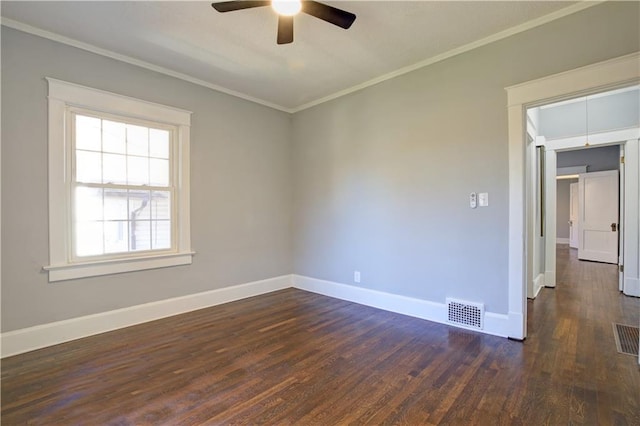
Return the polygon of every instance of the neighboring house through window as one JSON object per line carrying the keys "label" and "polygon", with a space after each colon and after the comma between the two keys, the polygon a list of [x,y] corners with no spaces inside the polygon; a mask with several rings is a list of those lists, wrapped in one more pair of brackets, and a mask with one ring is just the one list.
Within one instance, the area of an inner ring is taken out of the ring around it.
{"label": "neighboring house through window", "polygon": [[52,79],[47,79],[49,84],[49,151],[50,251],[49,280],[53,281],[186,264],[191,263],[189,224],[189,138],[190,112]]}

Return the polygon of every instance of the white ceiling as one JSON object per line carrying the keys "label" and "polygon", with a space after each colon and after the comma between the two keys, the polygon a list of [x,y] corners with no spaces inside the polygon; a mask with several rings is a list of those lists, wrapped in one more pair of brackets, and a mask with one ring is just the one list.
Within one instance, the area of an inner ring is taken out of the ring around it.
{"label": "white ceiling", "polygon": [[348,31],[304,14],[295,17],[295,42],[289,45],[276,45],[277,16],[268,6],[222,14],[215,11],[208,2],[168,1],[119,2],[83,1],[55,2],[23,2],[1,1],[2,24],[103,53],[287,111],[295,111],[451,55],[584,8],[593,3],[548,1],[329,1],[325,3],[356,13],[357,19]]}

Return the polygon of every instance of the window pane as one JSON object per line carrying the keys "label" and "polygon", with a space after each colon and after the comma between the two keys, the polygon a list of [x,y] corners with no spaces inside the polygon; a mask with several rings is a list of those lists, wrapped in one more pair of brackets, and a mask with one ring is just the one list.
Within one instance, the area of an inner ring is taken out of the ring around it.
{"label": "window pane", "polygon": [[127,153],[131,155],[149,156],[148,143],[148,128],[140,126],[126,124],[127,140]]}
{"label": "window pane", "polygon": [[169,186],[169,160],[157,159],[153,158],[149,160],[150,164],[150,184],[157,186]]}
{"label": "window pane", "polygon": [[[163,250],[172,248],[172,191],[147,191],[143,186],[170,187],[172,182],[171,173],[171,131],[75,114],[75,139],[74,161],[75,183],[90,184],[94,187],[76,185],[74,192],[74,246],[75,256],[89,256],[147,250]],[[130,185],[129,189],[119,189],[116,185]]]}
{"label": "window pane", "polygon": [[103,144],[103,151],[108,152],[122,154],[126,154],[126,141],[125,124],[123,123],[103,120],[102,126]]}
{"label": "window pane", "polygon": [[126,178],[127,172],[127,157],[123,155],[113,154],[103,154],[103,183],[122,184],[126,184],[127,180]]}
{"label": "window pane", "polygon": [[128,230],[129,222],[125,221],[108,221],[104,223],[104,249],[105,253],[109,253],[128,252]]}
{"label": "window pane", "polygon": [[138,220],[136,221],[131,221],[130,224],[132,236],[130,244],[130,251],[143,250],[151,250],[151,232],[150,221],[146,220]]}
{"label": "window pane", "polygon": [[101,120],[98,118],[89,117],[80,115],[76,115],[75,118],[76,131],[75,140],[76,149],[80,149],[97,151],[101,151]]}
{"label": "window pane", "polygon": [[171,215],[170,198],[170,192],[166,191],[154,191],[152,194],[151,217],[153,220],[160,219],[170,219]]}
{"label": "window pane", "polygon": [[128,190],[119,190],[106,188],[104,191],[104,220],[128,220],[129,216],[128,207]]}
{"label": "window pane", "polygon": [[102,176],[101,155],[99,152],[81,151],[76,151],[76,181],[86,183],[102,183]]}
{"label": "window pane", "polygon": [[76,241],[75,248],[76,256],[82,256],[99,255],[103,254],[103,222],[95,222],[76,222],[75,237]]}
{"label": "window pane", "polygon": [[165,130],[155,129],[150,129],[149,137],[150,139],[150,143],[149,148],[151,157],[169,159],[169,131]]}
{"label": "window pane", "polygon": [[152,231],[152,249],[167,249],[171,248],[171,229],[170,222],[166,220],[160,221],[151,221]]}
{"label": "window pane", "polygon": [[103,190],[99,188],[77,187],[75,191],[75,222],[84,221],[95,221],[102,220],[103,216],[103,198],[102,200]]}
{"label": "window pane", "polygon": [[129,184],[136,185],[149,185],[149,159],[146,157],[127,157],[128,166],[127,169],[128,176],[127,180]]}
{"label": "window pane", "polygon": [[138,191],[131,190],[129,193],[129,220],[150,220],[150,206],[149,202],[150,198],[150,191]]}

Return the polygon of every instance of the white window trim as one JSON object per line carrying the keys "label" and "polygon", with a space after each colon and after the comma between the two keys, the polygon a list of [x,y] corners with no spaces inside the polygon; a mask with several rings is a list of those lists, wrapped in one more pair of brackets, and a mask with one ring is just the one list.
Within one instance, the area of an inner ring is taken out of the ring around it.
{"label": "white window trim", "polygon": [[[190,126],[191,112],[50,78],[46,78],[49,87],[48,96],[49,200],[49,264],[43,267],[49,274],[49,282],[181,265],[191,264],[194,253],[191,249],[190,234]],[[168,124],[177,127],[177,181],[176,192],[177,208],[176,227],[177,231],[176,252],[167,254],[148,253],[141,255],[115,259],[79,261],[70,262],[69,252],[70,243],[69,196],[69,180],[70,151],[66,146],[65,134],[69,110],[72,106],[106,113]]]}

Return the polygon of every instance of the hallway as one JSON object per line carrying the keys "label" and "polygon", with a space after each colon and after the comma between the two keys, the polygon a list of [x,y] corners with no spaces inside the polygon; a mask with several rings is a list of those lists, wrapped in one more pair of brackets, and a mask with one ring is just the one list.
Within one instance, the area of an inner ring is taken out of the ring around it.
{"label": "hallway", "polygon": [[[525,343],[527,353],[536,355],[534,359],[528,360],[538,379],[547,375],[549,379],[540,391],[545,392],[545,399],[550,403],[554,401],[555,409],[569,408],[569,422],[592,424],[640,424],[640,369],[637,358],[617,352],[611,322],[637,326],[640,321],[640,299],[626,296],[618,291],[618,278],[617,265],[577,260],[577,250],[569,249],[569,245],[557,245],[557,285],[555,289],[546,288],[541,291],[537,299],[528,301],[528,324],[529,336]],[[544,411],[550,407],[543,404],[539,407]],[[549,418],[558,418],[549,414]]]}

